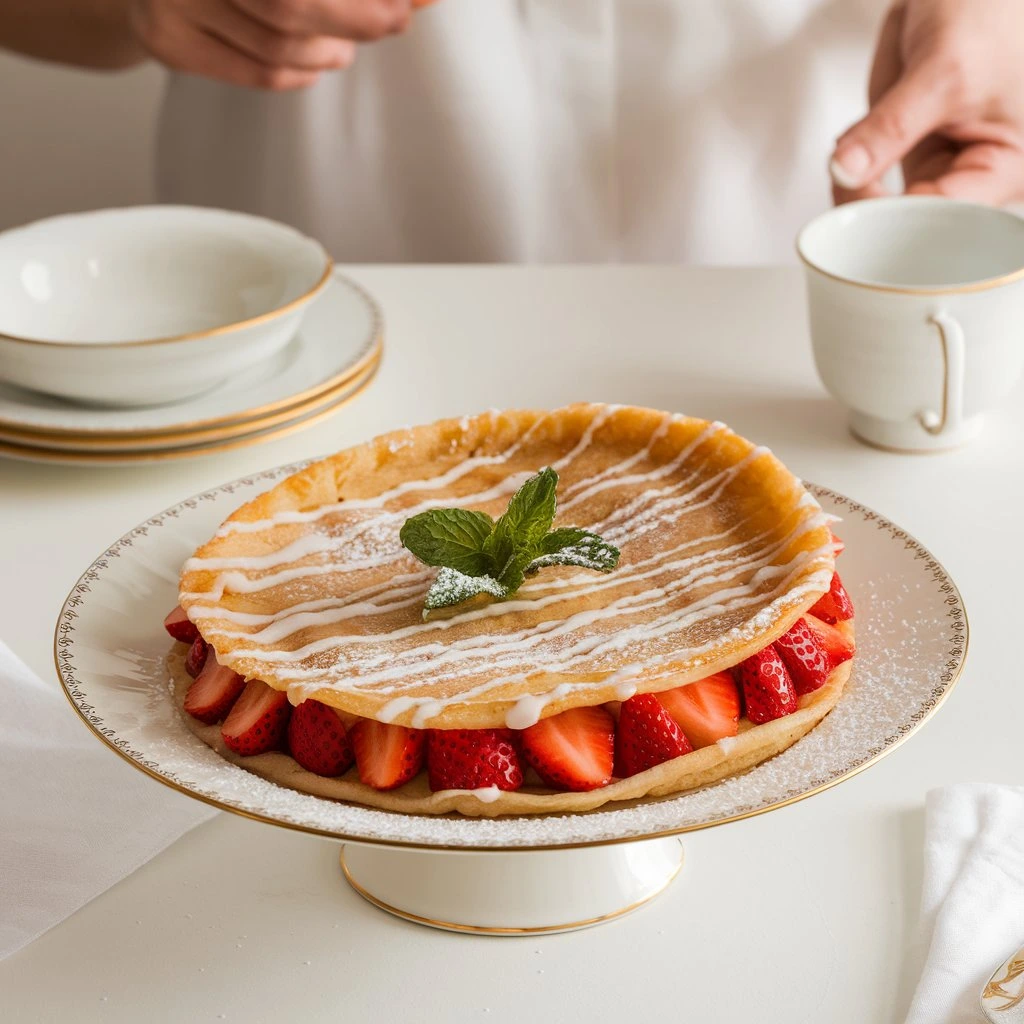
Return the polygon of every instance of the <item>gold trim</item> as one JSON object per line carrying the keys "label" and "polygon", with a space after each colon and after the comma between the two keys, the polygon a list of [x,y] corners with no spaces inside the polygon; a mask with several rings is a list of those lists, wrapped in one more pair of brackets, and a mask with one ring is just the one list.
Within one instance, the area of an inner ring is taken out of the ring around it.
{"label": "gold trim", "polygon": [[22,461],[118,467],[128,463],[148,463],[183,459],[223,453],[267,441],[279,439],[317,424],[333,415],[365,391],[372,382],[379,366],[378,362],[351,391],[345,391],[341,398],[315,413],[267,432],[260,432],[223,443],[216,443],[166,450],[138,451],[103,454],[91,452],[63,451],[14,445],[0,441],[0,456],[8,456]]}
{"label": "gold trim", "polygon": [[522,927],[474,926],[425,917],[398,908],[372,895],[353,878],[346,863],[343,844],[339,857],[340,864],[345,880],[358,895],[371,904],[390,914],[417,924],[462,933],[498,936],[522,936],[554,933],[585,928],[619,918],[643,906],[666,891],[679,874],[683,866],[684,854],[680,843],[680,857],[679,862],[664,883],[652,893],[629,905],[609,913],[578,921],[546,926]]}
{"label": "gold trim", "polygon": [[[1005,973],[1003,977],[997,979],[994,975],[990,978],[982,993],[982,1000],[999,998],[1007,1000],[1004,1005],[990,1008],[994,1011],[999,1012],[1014,1008],[1024,1002],[1024,984],[1016,995],[1006,991],[1004,986],[1024,973],[1024,949],[1004,965]],[[342,859],[343,870],[346,868]]]}
{"label": "gold trim", "polygon": [[[371,315],[371,329],[357,360],[333,376],[293,395],[260,406],[223,416],[216,416],[190,422],[184,425],[184,430],[192,431],[200,428],[248,423],[270,413],[283,409],[290,409],[355,379],[382,349],[384,338],[384,317],[380,306],[371,294],[353,279],[335,269],[330,276],[332,280],[342,283],[361,297],[368,305]],[[16,421],[0,417],[0,430],[36,435],[42,438],[69,436],[76,438],[99,438],[106,439],[145,438],[166,436],[167,428],[148,428],[137,431],[114,431],[90,428],[50,427],[27,428]]]}
{"label": "gold trim", "polygon": [[[65,600],[54,631],[53,658],[62,691],[85,727],[126,762],[169,788],[206,804],[250,820],[270,824],[290,830],[358,844],[411,849],[492,852],[520,852],[599,847],[681,835],[755,817],[791,805],[828,790],[856,776],[898,748],[938,711],[960,680],[968,658],[970,637],[969,619],[960,591],[944,568],[916,538],[867,507],[827,488],[821,487],[817,489],[858,510],[880,525],[888,524],[908,544],[923,552],[949,589],[951,598],[963,619],[963,650],[947,684],[906,731],[865,761],[820,785],[782,800],[724,818],[649,833],[580,842],[532,846],[524,845],[505,845],[431,844],[353,835],[286,821],[243,809],[185,787],[128,754],[90,722],[73,697],[59,659],[62,622],[83,578],[78,581]],[[608,813],[606,808],[596,813]]]}
{"label": "gold trim", "polygon": [[[888,285],[845,276],[826,270],[806,256],[802,250],[802,239],[807,230],[820,219],[834,213],[837,207],[818,215],[801,228],[795,240],[794,245],[797,257],[806,267],[833,281],[872,291],[891,294],[931,297],[965,294],[989,290],[1024,279],[1024,265],[1003,275],[955,286],[914,286]],[[1003,210],[978,204],[942,198],[939,202],[977,208],[1017,219],[1016,215]],[[843,205],[853,206],[865,203],[877,204],[885,199],[866,199]],[[898,198],[905,203],[905,197],[889,197]]]}
{"label": "gold trim", "polygon": [[318,241],[304,236],[321,250],[325,263],[324,269],[318,281],[306,292],[281,306],[249,318],[212,328],[159,338],[135,339],[124,341],[96,342],[74,342],[22,337],[0,332],[0,342],[47,346],[55,348],[72,348],[121,349],[175,343],[219,336],[263,323],[292,311],[313,298],[326,284],[332,274],[334,263],[332,258]]}
{"label": "gold trim", "polygon": [[853,426],[848,424],[849,432],[854,439],[873,449],[893,454],[908,455],[939,455],[958,450],[966,446],[974,438],[968,437],[955,444],[931,448],[904,448],[885,445],[862,436]]}
{"label": "gold trim", "polygon": [[972,293],[994,289],[1024,279],[1024,267],[996,278],[992,278],[955,287],[915,287],[878,284],[844,276],[828,271],[811,261],[797,247],[797,256],[806,267],[833,281],[872,291],[893,294],[936,298],[946,296]]}
{"label": "gold trim", "polygon": [[346,389],[360,382],[365,374],[374,372],[383,357],[383,342],[378,338],[371,352],[363,359],[358,372],[353,372],[336,385],[303,402],[299,402],[269,416],[251,418],[235,424],[198,430],[188,430],[148,437],[140,434],[99,440],[94,434],[88,437],[63,439],[27,431],[22,432],[0,426],[0,444],[7,443],[42,451],[58,451],[85,455],[126,451],[134,454],[144,452],[157,452],[184,445],[195,445],[229,440],[284,423],[292,422],[297,418],[327,405],[344,393]]}

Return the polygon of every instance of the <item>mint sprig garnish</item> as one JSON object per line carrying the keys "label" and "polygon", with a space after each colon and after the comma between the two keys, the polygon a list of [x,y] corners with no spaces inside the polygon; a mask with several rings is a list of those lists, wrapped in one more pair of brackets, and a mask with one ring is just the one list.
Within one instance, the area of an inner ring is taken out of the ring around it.
{"label": "mint sprig garnish", "polygon": [[514,494],[505,513],[495,521],[484,512],[455,508],[431,509],[407,519],[400,532],[401,543],[423,563],[441,568],[425,599],[423,614],[483,595],[502,601],[517,592],[525,579],[547,566],[569,565],[607,573],[616,568],[620,555],[619,549],[596,534],[578,527],[551,528],[556,514],[557,473],[549,466],[527,480]]}

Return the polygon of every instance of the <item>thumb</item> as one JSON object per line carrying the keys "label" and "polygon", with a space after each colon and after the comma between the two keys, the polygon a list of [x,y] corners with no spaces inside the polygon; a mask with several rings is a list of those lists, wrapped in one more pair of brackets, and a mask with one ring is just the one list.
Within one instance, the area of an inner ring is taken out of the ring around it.
{"label": "thumb", "polygon": [[946,120],[946,113],[941,78],[925,63],[916,69],[907,71],[874,103],[866,116],[852,127],[838,140],[829,168],[834,183],[845,189],[855,190],[875,181],[906,155],[914,146]]}

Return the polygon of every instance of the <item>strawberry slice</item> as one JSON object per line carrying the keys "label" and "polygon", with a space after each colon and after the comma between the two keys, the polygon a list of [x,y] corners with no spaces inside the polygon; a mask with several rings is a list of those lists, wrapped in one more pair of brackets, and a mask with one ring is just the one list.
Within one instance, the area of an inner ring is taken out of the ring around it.
{"label": "strawberry slice", "polygon": [[855,652],[855,643],[834,625],[829,624],[810,614],[806,614],[805,620],[810,630],[815,636],[824,649],[829,659],[830,671],[854,656]]}
{"label": "strawberry slice", "polygon": [[845,549],[845,543],[836,535],[834,531],[830,531],[832,542],[834,557],[837,557],[842,554]]}
{"label": "strawberry slice", "polygon": [[422,768],[425,757],[426,733],[422,730],[383,723],[370,719],[362,719],[354,725],[349,734],[354,753],[360,779],[365,784],[379,790],[393,789],[412,779]]}
{"label": "strawberry slice", "polygon": [[524,758],[536,771],[546,785],[556,789],[586,791],[607,785],[611,780],[614,765],[615,723],[610,713],[601,706],[573,708],[541,720],[521,733],[519,738]]}
{"label": "strawberry slice", "polygon": [[753,723],[764,723],[796,712],[798,706],[795,686],[778,652],[771,645],[739,664],[734,670],[737,680],[742,688],[748,717]]}
{"label": "strawberry slice", "polygon": [[199,636],[198,628],[188,619],[185,611],[178,605],[164,618],[164,626],[167,631],[175,640],[190,644]]}
{"label": "strawberry slice", "polygon": [[657,698],[683,732],[695,749],[711,745],[721,738],[735,736],[737,732],[740,713],[740,700],[737,686],[730,672],[721,672],[697,681],[669,690],[657,693]]}
{"label": "strawberry slice", "polygon": [[282,747],[291,710],[286,693],[275,689],[256,679],[249,681],[235,703],[223,724],[221,734],[225,743],[230,749],[243,756],[251,756]]}
{"label": "strawberry slice", "polygon": [[522,785],[523,775],[518,754],[512,741],[511,731],[507,729],[482,729],[478,730],[453,729],[449,730],[430,730],[427,753],[429,783],[431,790],[461,789],[469,790],[494,786],[502,790],[516,790]]}
{"label": "strawberry slice", "polygon": [[819,600],[811,609],[811,614],[828,623],[834,624],[838,621],[844,621],[852,618],[854,614],[852,602],[841,581],[839,576],[836,572],[832,578],[829,592],[823,596]]}
{"label": "strawberry slice", "polygon": [[654,694],[638,694],[623,702],[620,709],[616,742],[616,775],[628,777],[688,753],[693,749],[686,736]]}
{"label": "strawberry slice", "polygon": [[193,717],[207,724],[213,724],[222,720],[230,711],[245,687],[245,681],[242,676],[218,662],[213,647],[204,652],[204,665],[189,688],[184,699],[184,710]]}
{"label": "strawberry slice", "polygon": [[821,687],[827,680],[832,667],[829,655],[817,634],[811,630],[805,619],[800,618],[788,632],[777,640],[774,645],[791,676],[798,695],[809,693]]}
{"label": "strawberry slice", "polygon": [[354,756],[342,719],[334,708],[313,699],[309,699],[293,708],[287,729],[288,747],[292,756],[302,767],[315,774],[328,777],[340,776],[353,764]]}
{"label": "strawberry slice", "polygon": [[207,645],[201,636],[196,636],[185,658],[184,665],[186,671],[193,679],[197,677],[202,670],[206,661],[207,655]]}

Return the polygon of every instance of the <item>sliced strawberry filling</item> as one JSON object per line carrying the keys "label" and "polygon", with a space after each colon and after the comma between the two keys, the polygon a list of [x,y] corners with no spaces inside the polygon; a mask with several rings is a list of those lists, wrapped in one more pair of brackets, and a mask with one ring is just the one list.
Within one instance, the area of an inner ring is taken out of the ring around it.
{"label": "sliced strawberry filling", "polygon": [[353,769],[363,783],[379,790],[394,789],[410,781],[426,767],[430,790],[520,789],[530,768],[544,785],[556,790],[583,791],[599,788],[738,734],[741,714],[757,725],[784,717],[798,710],[798,698],[824,686],[833,670],[854,656],[854,643],[837,624],[853,617],[853,606],[837,574],[828,592],[779,639],[731,669],[657,694],[637,694],[618,705],[617,720],[606,706],[573,708],[543,719],[525,730],[493,729],[420,730],[358,717],[311,699],[292,709],[285,694],[256,679],[248,681],[221,664],[180,607],[169,613],[164,624],[172,637],[190,645],[184,667],[195,678],[185,696],[185,711],[206,724],[220,723],[223,742],[242,757],[285,748],[304,769],[325,777],[338,777]]}

